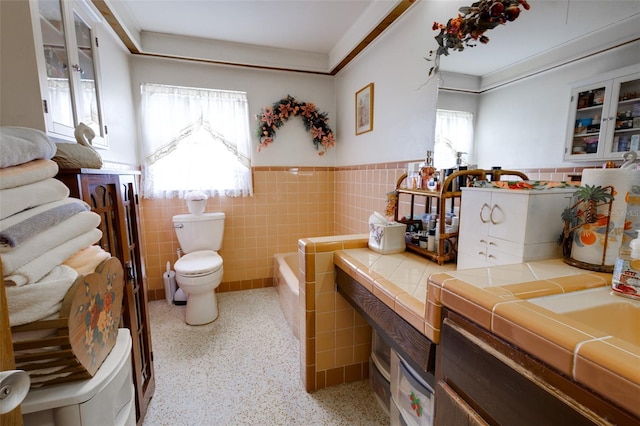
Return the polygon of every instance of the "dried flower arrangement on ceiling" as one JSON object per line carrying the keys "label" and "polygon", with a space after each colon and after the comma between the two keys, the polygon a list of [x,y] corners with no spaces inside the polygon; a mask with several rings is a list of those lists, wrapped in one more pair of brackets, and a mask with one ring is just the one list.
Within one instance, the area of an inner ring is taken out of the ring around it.
{"label": "dried flower arrangement on ceiling", "polygon": [[482,0],[472,4],[471,6],[461,7],[457,17],[449,19],[446,25],[434,21],[432,29],[440,32],[435,38],[438,44],[437,50],[430,51],[430,57],[435,55],[434,59],[426,59],[434,61],[434,65],[429,71],[429,76],[438,72],[440,57],[449,55],[449,49],[461,51],[466,47],[475,47],[478,41],[484,44],[488,43],[489,39],[484,33],[488,30],[493,29],[499,25],[513,21],[518,18],[521,8],[529,11],[530,7],[526,0]]}

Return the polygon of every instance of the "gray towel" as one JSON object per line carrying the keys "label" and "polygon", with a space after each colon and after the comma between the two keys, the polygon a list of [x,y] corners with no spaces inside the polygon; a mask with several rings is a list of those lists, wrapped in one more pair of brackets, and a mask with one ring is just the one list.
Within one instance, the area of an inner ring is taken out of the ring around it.
{"label": "gray towel", "polygon": [[89,210],[89,208],[86,204],[78,203],[71,203],[58,206],[26,219],[0,232],[0,246],[9,247],[15,247],[19,245],[24,241],[36,235],[69,218],[78,213]]}
{"label": "gray towel", "polygon": [[50,140],[45,133],[39,130],[35,129],[19,127],[0,127],[0,168],[4,168],[21,164],[38,159],[52,159],[56,152],[56,144]]}

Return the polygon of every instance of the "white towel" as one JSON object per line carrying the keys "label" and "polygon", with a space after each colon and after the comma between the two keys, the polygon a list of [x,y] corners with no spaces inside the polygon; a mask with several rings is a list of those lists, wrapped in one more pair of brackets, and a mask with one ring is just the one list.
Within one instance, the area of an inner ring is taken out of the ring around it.
{"label": "white towel", "polygon": [[59,170],[58,164],[55,161],[47,159],[39,159],[22,164],[10,167],[0,169],[0,189],[12,188],[40,181],[48,178],[55,177]]}
{"label": "white towel", "polygon": [[61,264],[79,250],[92,245],[101,239],[103,233],[98,229],[92,229],[92,230],[69,240],[55,248],[45,253],[19,268],[11,275],[5,277],[5,284],[9,286],[13,285],[20,286],[36,282],[49,273],[52,269]]}
{"label": "white towel", "polygon": [[39,281],[31,284],[18,287],[6,287],[6,292],[10,324],[12,326],[16,326],[38,321],[54,314],[60,310],[62,302],[67,292],[78,276],[77,272],[73,269],[64,265],[59,265]]}
{"label": "white towel", "polygon": [[85,211],[76,214],[69,218],[47,229],[35,236],[27,240],[17,247],[10,251],[3,253],[1,257],[4,275],[10,275],[24,265],[43,254],[59,246],[67,241],[98,227],[102,218],[96,213],[89,211]]}
{"label": "white towel", "polygon": [[56,178],[48,178],[38,182],[21,186],[14,188],[0,190],[0,219],[4,219],[23,210],[51,202],[61,200],[69,196],[69,188]]}
{"label": "white towel", "polygon": [[52,159],[56,152],[56,144],[50,140],[44,132],[36,129],[20,127],[0,127],[0,158],[0,168],[10,167],[28,162],[37,159]]}

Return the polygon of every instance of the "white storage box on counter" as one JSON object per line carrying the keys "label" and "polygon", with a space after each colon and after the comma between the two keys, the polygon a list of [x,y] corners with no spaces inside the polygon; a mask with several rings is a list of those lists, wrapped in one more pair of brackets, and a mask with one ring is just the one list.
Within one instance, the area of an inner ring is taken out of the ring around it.
{"label": "white storage box on counter", "polygon": [[405,236],[406,228],[406,224],[395,222],[389,222],[379,212],[374,212],[369,219],[369,224],[370,234],[368,243],[368,247],[374,251],[383,254],[401,253],[406,250]]}
{"label": "white storage box on counter", "polygon": [[400,413],[401,423],[405,423],[409,425],[429,426],[433,424],[434,406],[434,392],[432,388],[420,378],[416,372],[398,355],[393,350],[391,353],[391,390],[392,400]]}

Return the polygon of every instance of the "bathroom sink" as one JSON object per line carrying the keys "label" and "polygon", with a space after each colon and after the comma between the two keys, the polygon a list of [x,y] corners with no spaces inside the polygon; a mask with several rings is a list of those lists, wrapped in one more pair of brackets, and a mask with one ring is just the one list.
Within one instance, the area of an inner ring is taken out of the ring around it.
{"label": "bathroom sink", "polygon": [[557,295],[528,299],[529,302],[582,323],[588,326],[637,346],[640,346],[640,301],[611,294],[610,287],[604,287]]}

